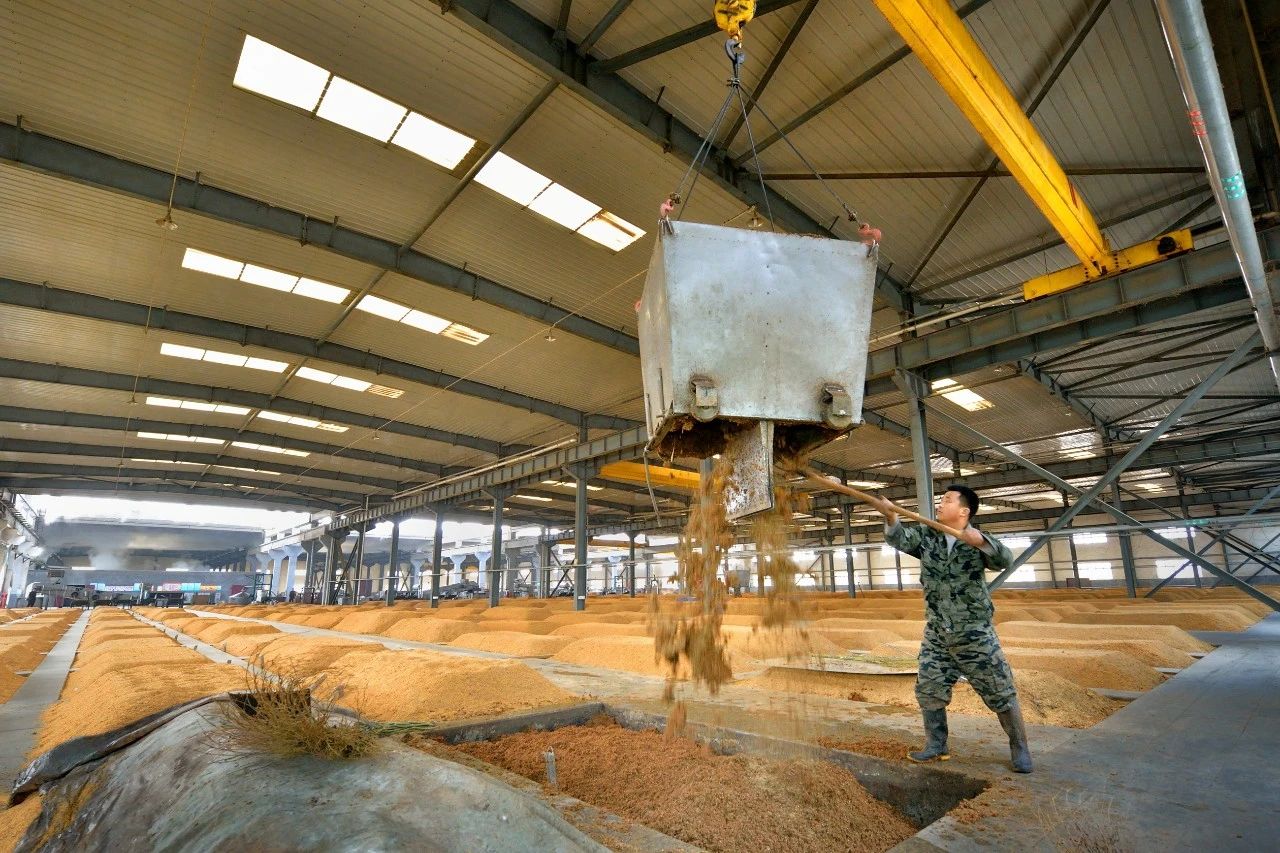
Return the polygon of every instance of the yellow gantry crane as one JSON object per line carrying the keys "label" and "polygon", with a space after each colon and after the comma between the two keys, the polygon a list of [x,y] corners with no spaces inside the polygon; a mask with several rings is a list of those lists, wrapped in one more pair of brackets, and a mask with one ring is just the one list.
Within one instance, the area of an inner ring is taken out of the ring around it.
{"label": "yellow gantry crane", "polygon": [[1146,265],[1193,248],[1190,230],[1175,231],[1148,242],[1114,251],[1082,198],[994,67],[946,0],[872,0],[877,7],[949,95],[1078,258],[1081,264],[1024,283],[1024,298],[1029,299],[1054,293],[1134,267]]}

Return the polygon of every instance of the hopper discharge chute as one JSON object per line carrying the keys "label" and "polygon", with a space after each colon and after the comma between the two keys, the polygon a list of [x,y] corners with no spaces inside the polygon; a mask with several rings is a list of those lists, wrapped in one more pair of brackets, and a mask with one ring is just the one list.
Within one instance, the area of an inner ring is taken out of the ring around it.
{"label": "hopper discharge chute", "polygon": [[656,241],[640,306],[639,333],[649,450],[664,458],[730,455],[735,464],[728,491],[728,517],[738,518],[771,508],[773,501],[772,476],[775,458],[794,457],[843,434],[860,422],[876,268],[875,255],[861,243],[675,221]]}

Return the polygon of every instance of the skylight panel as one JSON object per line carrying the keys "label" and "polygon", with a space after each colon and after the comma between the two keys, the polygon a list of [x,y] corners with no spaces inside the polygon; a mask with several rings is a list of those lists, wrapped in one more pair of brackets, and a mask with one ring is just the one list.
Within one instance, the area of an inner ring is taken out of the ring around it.
{"label": "skylight panel", "polygon": [[968,411],[978,411],[993,408],[994,404],[975,392],[960,385],[953,379],[947,378],[931,382],[932,391],[940,391],[943,397]]}
{"label": "skylight panel", "polygon": [[338,375],[325,371],[318,370],[305,366],[299,368],[296,374],[298,377],[328,384],[332,382]]}
{"label": "skylight panel", "polygon": [[320,429],[335,432],[346,432],[349,427],[321,421],[316,419],[297,416],[266,410],[260,410],[257,416],[267,420],[308,428]]}
{"label": "skylight panel", "polygon": [[359,310],[374,314],[381,317],[395,321],[400,321],[411,311],[408,307],[395,302],[371,295],[366,295],[354,306]]}
{"label": "skylight panel", "polygon": [[408,111],[405,107],[342,78],[334,76],[325,92],[318,111],[318,116],[383,142],[389,141]]}
{"label": "skylight panel", "polygon": [[310,112],[315,109],[330,75],[327,70],[254,37],[246,35],[233,83],[239,87]]}
{"label": "skylight panel", "polygon": [[220,445],[224,444],[223,440],[198,436],[194,436],[178,434],[169,434],[149,432],[138,432],[136,437],[151,440],[166,440],[179,442],[209,444]]}
{"label": "skylight panel", "polygon": [[404,392],[402,389],[376,384],[369,387],[368,392],[377,395],[393,399],[403,396]]}
{"label": "skylight panel", "polygon": [[601,207],[560,185],[553,182],[527,206],[532,210],[571,230],[576,230],[601,211]]}
{"label": "skylight panel", "polygon": [[301,451],[283,447],[249,442],[237,441],[232,441],[231,445],[238,448],[276,454],[300,457],[306,457],[311,454],[305,451]]}
{"label": "skylight panel", "polygon": [[475,178],[477,182],[523,206],[527,206],[551,184],[551,180],[499,151],[477,174]]}
{"label": "skylight panel", "polygon": [[406,324],[438,335],[453,324],[448,320],[416,309],[410,311],[400,321]]}
{"label": "skylight panel", "polygon": [[206,350],[204,356],[203,360],[214,363],[240,367],[246,366],[247,356],[239,355],[212,350]]}
{"label": "skylight panel", "polygon": [[339,375],[335,377],[331,384],[335,386],[361,392],[368,390],[373,383],[353,378]]}
{"label": "skylight panel", "polygon": [[443,336],[472,345],[477,345],[487,339],[489,335],[464,325],[456,323],[452,323],[440,333]]}
{"label": "skylight panel", "polygon": [[645,231],[606,211],[601,211],[576,230],[578,233],[616,252],[626,248],[645,234]]}
{"label": "skylight panel", "polygon": [[206,351],[200,348],[168,343],[162,343],[160,348],[161,354],[177,357],[198,360],[202,360]]}
{"label": "skylight panel", "polygon": [[415,112],[410,112],[395,134],[392,143],[447,169],[454,169],[474,147],[475,140]]}
{"label": "skylight panel", "polygon": [[192,248],[187,248],[181,264],[184,268],[232,279],[239,278],[244,268],[244,263]]}
{"label": "skylight panel", "polygon": [[276,360],[253,357],[249,357],[246,361],[245,366],[249,368],[263,370],[276,373],[284,372],[288,367],[288,363]]}
{"label": "skylight panel", "polygon": [[235,415],[245,415],[251,410],[246,407],[237,406],[226,404],[218,404],[153,396],[147,396],[144,401],[149,405],[170,408],[175,408]]}
{"label": "skylight panel", "polygon": [[552,502],[552,498],[538,495],[522,494],[517,494],[512,497],[520,500],[540,502],[548,503]]}
{"label": "skylight panel", "polygon": [[286,292],[292,291],[299,280],[299,276],[281,272],[252,264],[245,264],[243,271],[240,275],[240,281]]}
{"label": "skylight panel", "polygon": [[351,292],[345,288],[307,278],[301,277],[293,290],[293,293],[332,303],[341,303]]}

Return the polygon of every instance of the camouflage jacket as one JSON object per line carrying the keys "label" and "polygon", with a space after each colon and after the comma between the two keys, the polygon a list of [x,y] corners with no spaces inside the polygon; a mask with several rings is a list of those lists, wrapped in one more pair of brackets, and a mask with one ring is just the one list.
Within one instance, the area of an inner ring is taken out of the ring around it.
{"label": "camouflage jacket", "polygon": [[928,625],[938,631],[951,632],[991,626],[994,609],[986,585],[984,572],[988,569],[1001,570],[1011,565],[1013,557],[1008,548],[983,532],[988,548],[980,549],[956,540],[949,551],[945,535],[922,525],[905,525],[898,523],[886,531],[886,541],[902,552],[919,559],[921,564],[920,579],[924,592]]}

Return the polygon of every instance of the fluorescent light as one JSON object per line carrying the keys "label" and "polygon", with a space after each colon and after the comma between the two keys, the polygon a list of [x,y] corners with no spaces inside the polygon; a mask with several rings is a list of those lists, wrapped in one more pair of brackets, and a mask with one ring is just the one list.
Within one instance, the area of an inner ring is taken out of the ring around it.
{"label": "fluorescent light", "polygon": [[348,289],[304,277],[301,277],[294,288],[293,293],[332,303],[341,303],[350,292]]}
{"label": "fluorescent light", "polygon": [[410,112],[395,134],[392,143],[448,169],[453,169],[470,151],[476,142],[471,138],[459,133],[415,112]]}
{"label": "fluorescent light", "polygon": [[335,386],[361,392],[368,390],[373,383],[353,378],[339,375],[335,377],[331,384]]}
{"label": "fluorescent light", "polygon": [[416,309],[410,311],[400,320],[405,324],[433,333],[439,334],[451,325],[450,321]]}
{"label": "fluorescent light", "polygon": [[248,356],[238,355],[211,350],[206,350],[203,360],[214,363],[240,367],[246,366]]}
{"label": "fluorescent light", "polygon": [[325,371],[318,370],[305,366],[299,368],[296,374],[299,377],[328,384],[332,382],[338,375]]}
{"label": "fluorescent light", "polygon": [[253,357],[249,357],[244,365],[249,368],[268,371],[276,373],[280,373],[287,369],[289,365],[285,362],[275,360]]}
{"label": "fluorescent light", "polygon": [[626,248],[645,234],[643,230],[606,211],[602,211],[577,229],[577,233],[617,252]]}
{"label": "fluorescent light", "polygon": [[475,181],[523,206],[527,206],[544,190],[551,184],[551,180],[504,154],[498,151],[476,175]]}
{"label": "fluorescent light", "polygon": [[328,71],[252,36],[246,35],[233,83],[237,87],[248,90],[308,111],[314,110],[330,75]]}
{"label": "fluorescent light", "polygon": [[407,113],[407,108],[335,75],[331,80],[318,110],[318,116],[383,142],[388,142]]}
{"label": "fluorescent light", "polygon": [[210,274],[233,279],[239,278],[244,267],[244,263],[191,248],[186,248],[181,265],[186,268]]}
{"label": "fluorescent light", "polygon": [[410,311],[408,307],[395,302],[371,295],[366,295],[354,306],[359,310],[365,311],[390,320],[399,321],[405,317]]}
{"label": "fluorescent light", "polygon": [[243,271],[240,275],[240,280],[249,283],[281,291],[290,292],[298,282],[298,276],[251,264],[245,264]]}
{"label": "fluorescent light", "polygon": [[200,360],[204,357],[205,350],[199,348],[180,345],[169,343],[162,343],[160,349],[161,354],[189,359]]}
{"label": "fluorescent light", "polygon": [[528,206],[533,211],[571,230],[576,230],[601,211],[601,207],[560,185],[553,182],[537,196]]}
{"label": "fluorescent light", "polygon": [[456,323],[452,323],[440,333],[443,336],[472,345],[477,345],[487,339],[489,335],[461,324]]}

